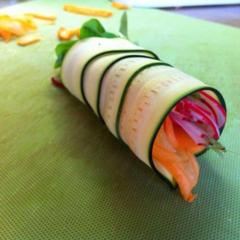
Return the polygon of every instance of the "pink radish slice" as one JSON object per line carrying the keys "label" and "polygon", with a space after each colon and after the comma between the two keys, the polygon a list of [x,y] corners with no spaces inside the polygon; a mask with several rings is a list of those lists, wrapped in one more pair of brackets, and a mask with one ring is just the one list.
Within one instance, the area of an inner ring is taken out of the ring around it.
{"label": "pink radish slice", "polygon": [[213,137],[214,139],[218,139],[220,135],[218,126],[217,125],[213,119],[207,114],[205,113],[201,107],[189,101],[187,103],[186,101],[186,106],[193,111],[194,117],[195,115],[196,120],[200,120],[201,121],[207,126],[209,126],[212,131],[212,133],[210,137]]}
{"label": "pink radish slice", "polygon": [[214,119],[217,124],[218,122],[218,120],[216,112],[214,110],[210,104],[204,99],[200,99],[200,101],[198,101],[198,104],[203,108],[207,108],[210,112]]}
{"label": "pink radish slice", "polygon": [[[193,102],[186,98],[182,100],[182,105],[184,105],[184,108],[180,108],[180,111],[177,111],[180,113],[185,116],[182,118],[191,122],[195,122],[197,124],[205,124],[206,128],[207,126],[210,132],[209,137],[213,138],[218,139],[220,134],[219,133],[219,129],[212,115],[212,118],[210,112],[202,108],[194,102]],[[179,108],[176,108],[176,110],[179,109]],[[186,113],[187,111],[187,115]]]}
{"label": "pink radish slice", "polygon": [[[217,125],[217,121],[214,116],[214,115],[210,109],[205,107],[207,106],[201,102],[197,100],[197,101],[191,99],[187,99],[184,101],[186,101],[185,105],[186,105],[185,107],[192,110],[191,107],[195,108],[193,109],[198,109],[205,114],[209,118],[213,121],[215,125]],[[190,110],[188,111],[192,112]]]}
{"label": "pink radish slice", "polygon": [[65,87],[59,79],[58,77],[52,77],[51,80],[53,85],[58,88],[65,88]]}
{"label": "pink radish slice", "polygon": [[203,111],[204,109],[205,113],[206,113],[212,117],[214,118],[215,122],[217,122],[217,116],[214,110],[211,106],[211,105],[208,104],[206,100],[202,99],[195,99],[191,97],[189,97],[188,100],[194,103],[202,108]]}
{"label": "pink radish slice", "polygon": [[225,124],[226,118],[226,113],[224,109],[220,103],[214,98],[205,92],[203,91],[199,91],[200,95],[201,95],[202,99],[206,100],[209,104],[214,110],[218,118],[218,124],[220,128]]}
{"label": "pink radish slice", "polygon": [[184,99],[180,101],[176,106],[174,110],[184,115],[186,119],[191,120],[192,118],[190,110],[186,107],[186,100]]}
{"label": "pink radish slice", "polygon": [[173,111],[170,114],[171,119],[177,124],[182,127],[187,134],[193,139],[196,144],[203,145],[207,145],[207,141],[206,139],[207,133],[202,129],[195,124],[183,119],[185,118],[180,113]]}

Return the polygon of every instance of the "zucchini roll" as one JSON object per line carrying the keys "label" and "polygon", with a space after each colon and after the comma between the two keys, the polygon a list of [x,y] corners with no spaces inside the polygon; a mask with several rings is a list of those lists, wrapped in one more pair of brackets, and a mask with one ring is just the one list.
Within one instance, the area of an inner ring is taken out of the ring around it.
{"label": "zucchini roll", "polygon": [[173,186],[178,186],[181,194],[185,200],[191,202],[197,196],[192,192],[199,179],[199,167],[195,156],[216,145],[222,150],[218,141],[226,121],[226,107],[221,93],[216,89],[162,61],[157,55],[123,38],[108,38],[92,37],[80,40],[74,44],[64,57],[61,69],[61,79],[64,86],[78,99],[89,106],[98,117],[103,121],[114,136],[124,142],[134,153],[137,157],[167,180]]}

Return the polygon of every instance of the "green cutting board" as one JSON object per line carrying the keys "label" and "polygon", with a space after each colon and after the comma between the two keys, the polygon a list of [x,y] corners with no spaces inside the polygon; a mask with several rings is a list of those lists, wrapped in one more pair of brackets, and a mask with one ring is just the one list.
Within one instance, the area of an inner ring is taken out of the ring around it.
{"label": "green cutting board", "polygon": [[[57,24],[52,26],[41,25],[39,32],[45,38],[40,43],[26,47],[18,47],[14,40],[10,44],[0,43],[0,239],[126,239],[155,239],[240,240],[240,234],[240,121],[239,112],[240,96],[240,30],[155,10],[131,9],[129,13],[130,37],[144,47],[154,51],[163,59],[190,74],[219,89],[225,97],[228,109],[228,121],[221,140],[229,151],[222,157],[211,151],[198,158],[201,169],[201,177],[197,187],[198,199],[192,204],[184,202],[176,191],[171,190],[153,171],[138,160],[129,150],[110,134],[106,127],[101,123],[89,109],[64,90],[54,88],[49,81],[53,74],[54,48],[57,42],[55,35],[57,29],[61,26],[78,27],[88,18],[63,12],[62,7],[63,1],[44,1],[27,2],[1,11],[6,12],[36,11],[45,12],[55,12],[58,16]],[[111,8],[108,1],[80,0],[71,2],[89,6],[102,7],[113,10],[114,16],[108,19],[101,19],[108,30],[117,30],[122,12]]]}

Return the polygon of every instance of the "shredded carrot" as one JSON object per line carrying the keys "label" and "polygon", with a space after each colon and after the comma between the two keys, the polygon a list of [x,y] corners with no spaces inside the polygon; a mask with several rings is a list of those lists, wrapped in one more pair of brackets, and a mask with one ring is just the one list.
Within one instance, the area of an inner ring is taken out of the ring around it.
{"label": "shredded carrot", "polygon": [[8,15],[0,15],[0,21],[5,20],[11,20],[11,17]]}
{"label": "shredded carrot", "polygon": [[125,4],[118,2],[114,2],[116,1],[112,2],[112,7],[116,8],[120,10],[125,10],[129,9],[129,6]]}
{"label": "shredded carrot", "polygon": [[12,35],[19,36],[24,36],[22,35],[26,34],[26,30],[24,26],[20,23],[17,21],[11,19],[11,20],[4,21],[6,20],[0,21],[0,29],[4,31],[6,31],[12,34]]}
{"label": "shredded carrot", "polygon": [[22,24],[22,25],[25,29],[26,30],[36,30],[37,28],[36,24],[35,23],[31,17],[23,16],[25,17],[19,17],[13,18],[17,21]]}
{"label": "shredded carrot", "polygon": [[55,21],[51,21],[47,20],[41,21],[40,19],[41,23],[44,23],[46,25],[54,25],[55,23]]}
{"label": "shredded carrot", "polygon": [[69,29],[62,27],[57,31],[57,35],[58,39],[63,41],[70,40],[75,36],[79,36],[78,37],[80,36],[80,32],[79,28]]}
{"label": "shredded carrot", "polygon": [[6,42],[10,41],[12,34],[10,32],[2,30],[1,28],[0,31],[0,38],[1,38]]}
{"label": "shredded carrot", "polygon": [[62,27],[57,31],[57,36],[59,40],[69,40],[73,37],[72,36],[68,30]]}
{"label": "shredded carrot", "polygon": [[48,15],[37,13],[33,13],[29,12],[31,13],[25,13],[26,16],[28,16],[39,19],[53,22],[56,20],[56,16],[54,15]]}
{"label": "shredded carrot", "polygon": [[173,123],[170,117],[168,116],[167,116],[164,122],[163,126],[166,134],[168,138],[171,143],[175,148],[178,147],[178,143],[176,137],[173,126]]}
{"label": "shredded carrot", "polygon": [[70,30],[73,34],[74,35],[78,37],[80,37],[80,29],[78,28],[72,28],[74,29],[70,29]]}
{"label": "shredded carrot", "polygon": [[69,4],[65,4],[63,8],[65,11],[77,14],[92,16],[108,17],[112,16],[112,12],[107,10],[100,9],[94,8],[83,7]]}
{"label": "shredded carrot", "polygon": [[11,40],[12,37],[20,37],[26,35],[29,31],[36,30],[37,28],[36,24],[33,22],[31,18],[24,16],[16,17],[8,15],[0,15],[0,30],[1,34],[0,35],[4,40],[4,41],[8,41]]}
{"label": "shredded carrot", "polygon": [[[178,143],[178,135],[173,136],[175,134],[173,126],[169,125],[170,121],[169,123],[163,125],[159,131],[153,145],[152,154],[154,161],[156,161],[172,174],[179,186],[180,191],[184,199],[189,202],[191,202],[197,197],[192,192],[192,190],[198,182],[199,172],[199,168],[195,157],[193,153],[192,153],[187,149],[182,149],[181,146],[174,147],[171,140],[176,139]],[[172,133],[167,133],[166,131],[170,131]],[[170,118],[166,120],[169,121]]]}
{"label": "shredded carrot", "polygon": [[174,130],[178,140],[179,149],[180,148],[184,150],[187,150],[194,154],[198,153],[204,149],[205,147],[201,145],[196,144],[193,140],[179,125],[175,124],[174,125]]}
{"label": "shredded carrot", "polygon": [[26,35],[28,36],[25,36],[21,38],[17,41],[17,44],[20,46],[26,46],[31,45],[40,41],[41,39],[42,41],[42,37],[38,36],[30,35]]}

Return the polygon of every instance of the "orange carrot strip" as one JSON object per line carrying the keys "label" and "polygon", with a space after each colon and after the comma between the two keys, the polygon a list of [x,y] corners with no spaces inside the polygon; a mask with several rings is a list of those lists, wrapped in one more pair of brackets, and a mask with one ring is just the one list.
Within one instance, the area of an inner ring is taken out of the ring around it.
{"label": "orange carrot strip", "polygon": [[167,136],[172,145],[176,148],[178,145],[177,139],[174,131],[173,124],[173,123],[170,117],[168,115],[165,120],[163,126]]}
{"label": "orange carrot strip", "polygon": [[178,142],[179,149],[180,148],[184,150],[187,150],[192,153],[195,154],[203,150],[205,147],[201,145],[196,144],[193,140],[179,125],[175,124],[174,125],[174,129]]}
{"label": "orange carrot strip", "polygon": [[113,5],[111,6],[120,10],[125,10],[130,9],[128,8],[130,7],[125,4],[117,2],[114,1],[114,3],[113,1],[111,5]]}
{"label": "orange carrot strip", "polygon": [[6,21],[0,21],[0,29],[4,31],[6,31],[12,34],[13,35],[18,36],[22,36],[27,33],[26,32],[26,31],[23,25],[20,23],[16,21],[10,20]]}
{"label": "orange carrot strip", "polygon": [[57,32],[57,35],[58,39],[64,41],[69,40],[74,36],[65,28],[61,27]]}
{"label": "orange carrot strip", "polygon": [[3,21],[10,20],[11,20],[11,17],[8,15],[0,15],[0,21],[5,20]]}
{"label": "orange carrot strip", "polygon": [[32,19],[33,18],[29,17],[25,16],[27,17],[19,17],[13,18],[13,19],[21,24],[22,24],[23,27],[27,30],[36,30],[37,28],[36,24],[35,23]]}
{"label": "orange carrot strip", "polygon": [[69,29],[62,27],[58,30],[57,34],[57,38],[58,36],[59,40],[65,41],[66,40],[71,40],[74,36],[78,36],[78,37],[80,36],[80,32],[79,28]]}
{"label": "orange carrot strip", "polygon": [[186,201],[191,202],[195,199],[196,195],[192,194],[192,190],[198,182],[199,172],[199,168],[196,160],[194,155],[188,151],[176,148],[172,145],[163,127],[159,131],[153,145],[152,154],[154,161],[156,161],[170,172],[178,184],[181,193],[183,197]]}
{"label": "orange carrot strip", "polygon": [[77,14],[92,16],[108,17],[112,16],[112,12],[107,10],[100,9],[94,8],[90,8],[78,6],[73,5],[69,4],[65,4],[63,8],[65,11]]}
{"label": "orange carrot strip", "polygon": [[35,30],[36,30],[37,27],[30,17],[23,17],[25,16],[16,17],[8,15],[0,15],[0,35],[5,41],[9,41],[10,40],[12,36],[20,37],[25,35],[28,31]]}
{"label": "orange carrot strip", "polygon": [[24,15],[39,19],[44,20],[50,21],[54,21],[56,20],[56,16],[54,15],[48,15],[37,13],[33,13],[29,12],[31,13],[25,13]]}
{"label": "orange carrot strip", "polygon": [[182,164],[183,159],[180,157],[169,151],[164,148],[158,147],[157,152],[155,149],[153,153],[153,158],[157,161],[169,171],[173,176],[177,183],[178,183],[181,194],[185,201],[192,202],[195,198],[196,197],[192,192],[193,187],[196,185],[197,181],[196,182],[196,177],[193,177],[187,173],[192,171],[192,170],[191,166],[194,165],[190,162],[195,160],[191,159],[193,158],[189,158],[188,153],[181,153],[186,155],[184,161],[188,161],[184,164]]}
{"label": "orange carrot strip", "polygon": [[80,37],[80,29],[78,28],[73,28],[75,29],[70,29],[70,30],[75,36]]}
{"label": "orange carrot strip", "polygon": [[2,39],[6,42],[10,41],[10,40],[12,36],[12,34],[10,32],[0,29],[0,38],[4,38]]}
{"label": "orange carrot strip", "polygon": [[42,38],[38,36],[30,35],[26,35],[28,36],[25,36],[21,38],[17,41],[17,44],[20,46],[26,46],[39,42],[41,39],[42,41]]}

